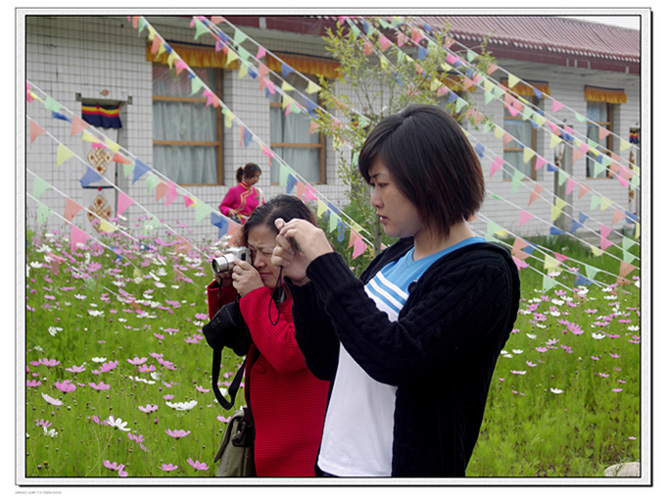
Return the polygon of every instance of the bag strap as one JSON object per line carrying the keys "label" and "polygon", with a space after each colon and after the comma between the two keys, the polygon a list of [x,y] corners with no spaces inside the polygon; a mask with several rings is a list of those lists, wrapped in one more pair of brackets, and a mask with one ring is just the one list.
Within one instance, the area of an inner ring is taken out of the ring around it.
{"label": "bag strap", "polygon": [[214,349],[213,354],[212,381],[213,390],[217,400],[224,409],[228,410],[232,408],[242,379],[246,362],[245,358],[243,362],[236,374],[228,390],[229,400],[226,400],[219,389],[218,384],[220,369],[222,349]]}

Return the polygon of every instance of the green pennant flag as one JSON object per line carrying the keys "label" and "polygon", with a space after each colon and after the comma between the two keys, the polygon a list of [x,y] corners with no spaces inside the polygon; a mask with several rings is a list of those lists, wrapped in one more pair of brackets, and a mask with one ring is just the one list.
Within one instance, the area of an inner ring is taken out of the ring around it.
{"label": "green pennant flag", "polygon": [[145,183],[149,193],[155,189],[156,187],[160,182],[160,180],[154,174],[150,174],[145,178]]}
{"label": "green pennant flag", "polygon": [[337,215],[332,211],[330,212],[329,223],[329,231],[332,232],[336,230],[338,225],[339,219]]}
{"label": "green pennant flag", "polygon": [[522,181],[525,176],[523,173],[516,169],[512,177],[512,193],[516,193],[518,191]]}
{"label": "green pennant flag", "polygon": [[133,161],[132,163],[123,165],[123,170],[124,176],[125,178],[129,178],[133,173],[134,172],[135,164]]}
{"label": "green pennant flag", "polygon": [[194,21],[196,32],[194,36],[195,41],[196,40],[203,34],[207,33],[208,31],[207,27],[200,21],[196,19]]}
{"label": "green pennant flag", "polygon": [[50,217],[53,213],[53,211],[48,207],[44,204],[40,202],[38,208],[38,225],[40,226],[46,223]]}
{"label": "green pennant flag", "polygon": [[247,50],[240,46],[237,48],[238,54],[241,60],[247,63],[249,58],[251,57],[251,54]]}
{"label": "green pennant flag", "polygon": [[458,98],[456,101],[456,112],[458,112],[459,113],[464,107],[468,105],[468,103],[464,100],[462,98]]}
{"label": "green pennant flag", "polygon": [[195,206],[195,219],[198,224],[203,218],[208,217],[213,210],[207,205],[198,199]]}
{"label": "green pennant flag", "polygon": [[241,44],[247,39],[247,37],[244,33],[237,29],[236,28],[234,35],[234,42],[240,45]]}
{"label": "green pennant flag", "polygon": [[45,191],[50,188],[50,184],[45,181],[37,176],[34,176],[33,185],[33,197],[38,198]]}
{"label": "green pennant flag", "polygon": [[191,95],[198,93],[201,89],[203,85],[203,81],[197,75],[196,77],[192,79],[191,83],[192,89]]}
{"label": "green pennant flag", "polygon": [[46,109],[52,112],[56,112],[56,113],[60,110],[62,106],[59,103],[49,96],[47,96],[45,100],[44,105]]}
{"label": "green pennant flag", "polygon": [[591,280],[595,280],[594,279],[599,269],[593,266],[587,264],[585,265],[586,271],[586,277]]}
{"label": "green pennant flag", "polygon": [[585,116],[579,113],[575,113],[575,119],[581,123],[585,123],[587,120]]}
{"label": "green pennant flag", "polygon": [[542,291],[544,293],[551,289],[556,285],[556,281],[552,278],[547,276],[544,276],[543,280]]}
{"label": "green pennant flag", "polygon": [[628,263],[631,264],[637,257],[628,251],[627,250],[623,250],[623,260]]}
{"label": "green pennant flag", "polygon": [[287,183],[289,172],[287,166],[281,163],[280,162],[279,169],[279,184],[284,187],[288,184]]}

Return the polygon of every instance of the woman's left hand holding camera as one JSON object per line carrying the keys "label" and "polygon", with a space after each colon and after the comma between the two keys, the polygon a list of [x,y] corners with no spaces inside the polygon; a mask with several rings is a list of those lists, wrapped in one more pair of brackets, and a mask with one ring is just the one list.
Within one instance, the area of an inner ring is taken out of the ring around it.
{"label": "woman's left hand holding camera", "polygon": [[233,285],[241,297],[246,295],[256,289],[265,286],[258,271],[249,263],[241,260],[235,260],[231,275]]}

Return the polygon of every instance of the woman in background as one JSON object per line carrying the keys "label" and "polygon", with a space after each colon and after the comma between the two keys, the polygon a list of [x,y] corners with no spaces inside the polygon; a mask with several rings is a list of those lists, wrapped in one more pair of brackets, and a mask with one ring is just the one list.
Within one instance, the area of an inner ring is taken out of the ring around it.
{"label": "woman in background", "polygon": [[244,223],[247,219],[257,207],[264,203],[262,192],[254,185],[258,182],[262,172],[260,167],[254,163],[248,163],[238,169],[236,173],[236,178],[239,184],[230,188],[219,207],[221,213],[239,223]]}
{"label": "woman in background", "polygon": [[[251,258],[249,262],[236,260],[231,273],[220,275],[221,289],[219,295],[209,293],[209,310],[216,311],[219,305],[233,301],[238,295],[241,315],[249,331],[252,343],[246,357],[245,380],[245,398],[254,419],[255,432],[254,457],[257,477],[281,476],[300,477],[313,476],[316,457],[320,442],[329,383],[315,378],[306,366],[304,357],[296,342],[291,310],[292,300],[286,288],[279,281],[279,269],[272,265],[271,258],[277,234],[275,219],[291,220],[297,218],[315,223],[314,216],[308,207],[297,198],[289,195],[277,195],[255,210],[243,227],[239,243],[250,250]],[[285,292],[278,304],[272,299],[277,288]],[[211,300],[216,300],[219,304],[211,304]]]}

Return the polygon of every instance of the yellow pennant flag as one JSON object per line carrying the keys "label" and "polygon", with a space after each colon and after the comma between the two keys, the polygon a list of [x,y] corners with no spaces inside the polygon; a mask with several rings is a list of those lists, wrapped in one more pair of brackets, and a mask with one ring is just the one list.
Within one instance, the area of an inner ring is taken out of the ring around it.
{"label": "yellow pennant flag", "polygon": [[306,91],[308,94],[317,93],[322,90],[321,87],[312,81],[309,81]]}
{"label": "yellow pennant flag", "polygon": [[606,197],[602,197],[601,200],[601,211],[603,211],[607,209],[608,207],[612,205],[612,201]]}
{"label": "yellow pennant flag", "polygon": [[169,66],[169,68],[173,68],[173,65],[175,61],[178,57],[176,53],[173,50],[169,55],[167,59],[167,62]]}
{"label": "yellow pennant flag", "polygon": [[547,271],[551,271],[556,268],[560,266],[560,262],[556,259],[555,258],[548,255],[546,255],[544,261],[544,267]]}
{"label": "yellow pennant flag", "polygon": [[283,81],[281,88],[284,91],[292,91],[296,89],[286,81]]}
{"label": "yellow pennant flag", "polygon": [[534,120],[539,126],[543,126],[546,123],[547,119],[543,116],[537,113],[536,112],[534,116]]}
{"label": "yellow pennant flag", "polygon": [[111,233],[116,231],[116,226],[115,226],[105,219],[101,218],[100,221],[99,230],[106,233]]}
{"label": "yellow pennant flag", "polygon": [[488,79],[486,78],[484,81],[483,86],[486,91],[490,93],[493,91],[495,85]]}
{"label": "yellow pennant flag", "polygon": [[563,140],[562,138],[552,133],[551,132],[550,149],[552,149]]}
{"label": "yellow pennant flag", "polygon": [[233,62],[239,58],[238,54],[232,50],[228,50],[226,60],[226,66],[228,66]]}
{"label": "yellow pennant flag", "polygon": [[510,88],[513,88],[520,80],[519,78],[509,73],[508,76],[508,84]]}
{"label": "yellow pennant flag", "polygon": [[317,214],[320,218],[322,216],[325,211],[326,213],[327,207],[321,200],[318,200],[317,210]]}
{"label": "yellow pennant flag", "polygon": [[107,137],[106,136],[105,141],[104,141],[106,145],[114,154],[118,152],[121,148],[121,146]]}
{"label": "yellow pennant flag", "polygon": [[101,143],[100,139],[85,131],[84,131],[82,135],[81,139],[88,142],[99,143]]}
{"label": "yellow pennant flag", "polygon": [[620,150],[623,151],[627,150],[631,145],[629,142],[623,139],[621,139],[620,142]]}
{"label": "yellow pennant flag", "polygon": [[246,64],[242,63],[241,62],[238,77],[240,79],[241,79],[248,74],[248,68]]}
{"label": "yellow pennant flag", "polygon": [[282,105],[282,109],[284,110],[293,103],[296,101],[291,97],[290,96],[285,94],[284,96],[283,94]]}
{"label": "yellow pennant flag", "polygon": [[430,89],[431,91],[435,91],[438,89],[442,86],[442,82],[436,78],[434,78],[431,80]]}
{"label": "yellow pennant flag", "polygon": [[62,144],[59,144],[57,151],[57,156],[56,167],[60,166],[64,162],[76,154],[70,150]]}
{"label": "yellow pennant flag", "polygon": [[227,128],[231,128],[233,122],[234,116],[234,114],[227,108],[225,111],[225,127]]}
{"label": "yellow pennant flag", "polygon": [[505,133],[505,132],[502,128],[497,125],[495,125],[494,132],[495,137],[499,139],[503,137]]}
{"label": "yellow pennant flag", "polygon": [[554,221],[561,215],[562,211],[562,210],[566,205],[566,201],[565,201],[558,197],[555,197],[555,203],[551,209],[551,220]]}
{"label": "yellow pennant flag", "polygon": [[524,163],[528,163],[533,158],[536,153],[535,151],[531,149],[532,148],[525,147],[523,151],[523,161]]}
{"label": "yellow pennant flag", "polygon": [[600,256],[604,253],[603,250],[592,245],[590,245],[590,249],[595,257],[599,257]]}

